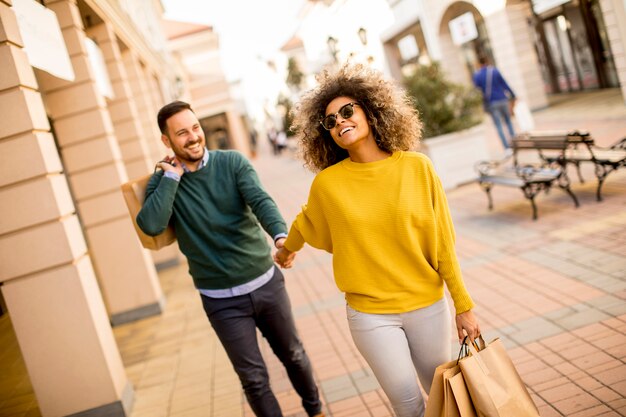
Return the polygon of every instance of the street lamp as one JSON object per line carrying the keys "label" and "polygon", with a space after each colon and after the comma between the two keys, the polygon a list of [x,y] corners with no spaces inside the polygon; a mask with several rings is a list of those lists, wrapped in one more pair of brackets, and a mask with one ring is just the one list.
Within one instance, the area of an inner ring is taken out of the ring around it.
{"label": "street lamp", "polygon": [[[365,28],[361,27],[358,30],[358,35],[361,42],[365,48],[366,50],[367,44],[367,32]],[[371,65],[374,60],[374,59],[371,55],[367,55],[367,62]]]}
{"label": "street lamp", "polygon": [[329,36],[327,40],[327,43],[334,60],[337,61],[337,55],[338,51],[337,46],[338,40],[331,36]]}
{"label": "street lamp", "polygon": [[365,47],[367,44],[367,33],[365,28],[361,27],[358,30],[358,35],[361,42]]}
{"label": "street lamp", "polygon": [[174,82],[174,93],[175,99],[179,99],[183,94],[185,90],[185,84],[183,80],[180,76],[177,75]]}

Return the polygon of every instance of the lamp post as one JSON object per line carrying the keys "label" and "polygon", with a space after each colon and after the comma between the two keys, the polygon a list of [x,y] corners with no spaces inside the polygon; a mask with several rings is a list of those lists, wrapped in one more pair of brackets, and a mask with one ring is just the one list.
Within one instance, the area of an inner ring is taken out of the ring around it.
{"label": "lamp post", "polygon": [[185,89],[185,85],[183,80],[181,76],[177,75],[174,82],[174,86],[173,91],[174,89],[174,97],[175,99],[179,99],[184,93]]}
{"label": "lamp post", "polygon": [[339,61],[338,60],[337,57],[338,51],[337,46],[338,40],[331,36],[329,36],[327,40],[327,44],[335,62]]}
{"label": "lamp post", "polygon": [[358,35],[361,42],[365,47],[367,44],[367,33],[365,28],[361,27],[358,30]]}
{"label": "lamp post", "polygon": [[[365,28],[361,26],[358,30],[358,36],[365,49],[367,50],[367,32]],[[374,59],[371,55],[367,55],[367,61],[370,65],[374,60]]]}

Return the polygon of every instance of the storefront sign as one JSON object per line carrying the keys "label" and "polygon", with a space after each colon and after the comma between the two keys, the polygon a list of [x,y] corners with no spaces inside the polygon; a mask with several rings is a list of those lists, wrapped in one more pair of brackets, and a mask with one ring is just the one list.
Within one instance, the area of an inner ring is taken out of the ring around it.
{"label": "storefront sign", "polygon": [[472,12],[467,12],[449,21],[449,27],[454,45],[461,45],[478,37],[478,33],[475,21]]}
{"label": "storefront sign", "polygon": [[418,56],[419,50],[417,43],[413,35],[407,35],[399,40],[397,44],[402,58],[405,62]]}
{"label": "storefront sign", "polygon": [[24,46],[24,50],[32,66],[68,81],[73,81],[75,76],[56,15],[53,11],[32,0],[12,0],[12,6],[16,15],[20,32]]}
{"label": "storefront sign", "polygon": [[536,14],[540,14],[544,12],[553,8],[569,2],[571,0],[532,0],[533,9]]}

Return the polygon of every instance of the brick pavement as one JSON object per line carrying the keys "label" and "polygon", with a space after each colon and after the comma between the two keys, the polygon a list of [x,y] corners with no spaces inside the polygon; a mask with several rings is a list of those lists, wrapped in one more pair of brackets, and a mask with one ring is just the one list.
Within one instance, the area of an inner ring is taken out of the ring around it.
{"label": "brick pavement", "polygon": [[[557,190],[538,198],[539,220],[532,222],[529,203],[517,189],[494,187],[495,210],[488,212],[486,196],[475,183],[447,192],[458,236],[458,251],[466,282],[477,304],[476,311],[487,340],[500,336],[544,416],[626,416],[626,207],[626,170],[610,175],[604,188],[604,202],[595,202],[595,181],[586,171],[587,183],[572,185],[582,205],[576,210],[567,195]],[[163,315],[114,328],[128,374],[137,391],[132,417],[252,416],[228,360],[207,322],[184,265],[159,272],[168,303]],[[298,328],[311,359],[329,417],[363,416],[391,416],[390,406],[368,367],[352,344],[345,318],[344,301],[333,281],[330,255],[306,246],[298,255],[296,266],[285,273]],[[626,107],[607,103],[605,92],[594,95],[583,95],[577,100],[535,114],[538,128],[577,128],[590,130],[605,145],[626,134]],[[312,177],[289,155],[274,157],[263,147],[255,164],[268,191],[276,200],[289,223],[306,199]],[[286,416],[305,417],[283,369],[266,344],[262,342],[274,389]],[[490,146],[494,155],[500,152],[494,130],[490,130]]]}

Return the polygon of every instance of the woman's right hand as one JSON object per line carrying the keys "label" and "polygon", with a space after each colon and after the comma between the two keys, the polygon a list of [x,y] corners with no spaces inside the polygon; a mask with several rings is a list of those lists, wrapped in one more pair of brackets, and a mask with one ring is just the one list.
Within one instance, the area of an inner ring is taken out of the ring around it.
{"label": "woman's right hand", "polygon": [[[281,245],[277,251],[274,256],[275,262],[282,268],[287,269],[293,267],[293,262],[296,256],[296,252],[292,252],[285,248],[285,247]],[[278,243],[277,241],[277,246],[279,246]]]}
{"label": "woman's right hand", "polygon": [[458,334],[459,342],[461,345],[466,334],[472,343],[481,333],[479,323],[472,310],[469,310],[462,313],[456,315],[455,320]]}

